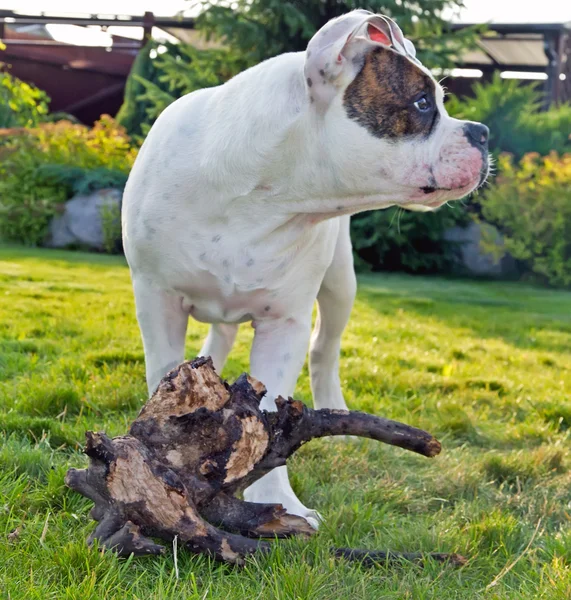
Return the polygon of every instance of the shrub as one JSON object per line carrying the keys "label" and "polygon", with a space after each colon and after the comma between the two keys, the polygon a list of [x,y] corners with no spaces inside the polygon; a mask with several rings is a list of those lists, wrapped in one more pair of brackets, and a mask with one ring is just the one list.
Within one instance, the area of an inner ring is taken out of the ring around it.
{"label": "shrub", "polygon": [[237,58],[235,54],[228,49],[198,49],[188,44],[175,44],[167,43],[161,44],[151,41],[139,52],[127,81],[124,102],[117,116],[118,122],[128,130],[130,134],[138,138],[147,134],[152,124],[163,110],[178,98],[195,90],[219,85],[248,66],[246,62]]}
{"label": "shrub", "polygon": [[25,127],[36,127],[48,113],[49,98],[46,93],[32,85],[24,82],[6,72],[0,72],[0,128]]}
{"label": "shrub", "polygon": [[510,155],[501,155],[499,159],[500,174],[481,201],[483,217],[496,225],[505,236],[505,249],[517,259],[525,261],[533,273],[544,281],[556,286],[571,286],[571,153],[559,156],[554,152],[543,158],[536,153],[528,153],[517,164]]}
{"label": "shrub", "polygon": [[446,67],[452,65],[454,56],[463,48],[475,45],[474,29],[468,28],[462,31],[451,31],[442,15],[445,10],[457,10],[463,6],[463,0],[369,0],[339,0],[325,2],[321,0],[310,0],[287,2],[280,0],[235,0],[231,2],[220,2],[216,0],[197,0],[193,3],[200,11],[196,21],[199,30],[225,43],[251,64],[255,64],[261,61],[284,52],[300,51],[305,49],[310,38],[331,19],[347,13],[353,9],[361,8],[391,16],[416,46],[420,59],[432,67]]}
{"label": "shrub", "polygon": [[64,201],[75,193],[91,191],[115,183],[123,184],[135,158],[136,152],[124,130],[110,117],[104,116],[92,128],[64,121],[43,124],[32,129],[16,129],[5,132],[0,139],[0,237],[30,245],[39,245],[44,240],[50,220]]}
{"label": "shrub", "polygon": [[116,204],[104,205],[101,209],[100,215],[102,220],[103,240],[103,246],[106,253],[110,254],[119,253],[122,249],[122,244],[121,240],[122,236],[121,217],[121,208]]}
{"label": "shrub", "polygon": [[528,152],[537,152],[542,155],[546,155],[553,150],[562,153],[571,149],[571,104],[563,104],[542,112],[543,94],[538,90],[537,83],[522,84],[516,80],[503,80],[497,72],[490,83],[475,83],[473,87],[474,97],[462,99],[451,95],[446,104],[448,112],[457,118],[483,122],[490,128],[490,150],[496,154],[507,151],[518,159]]}
{"label": "shrub", "polygon": [[376,270],[401,270],[418,273],[442,272],[450,270],[456,261],[458,254],[458,243],[445,241],[442,233],[451,226],[466,224],[470,221],[465,206],[451,205],[429,213],[417,213],[395,208],[362,213],[352,218],[351,225],[351,235],[358,268],[363,269],[368,265]]}
{"label": "shrub", "polygon": [[125,187],[128,177],[128,173],[115,169],[104,167],[89,169],[82,167],[54,164],[47,164],[39,167],[37,171],[37,177],[47,184],[56,187],[60,187],[65,190],[68,197],[75,195],[85,195],[100,189],[112,188],[121,189]]}
{"label": "shrub", "polygon": [[151,83],[156,83],[161,73],[157,69],[151,57],[151,51],[156,52],[157,44],[153,41],[149,41],[138,53],[133,64],[125,85],[125,93],[123,103],[116,117],[118,123],[125,128],[129,135],[134,136],[141,136],[143,132],[142,127],[148,120],[148,115],[147,111],[149,104],[141,101],[140,96],[146,91],[143,85],[140,81],[141,78]]}
{"label": "shrub", "polygon": [[355,0],[341,0],[334,2],[319,0],[284,2],[280,0],[239,0],[229,3],[222,3],[209,0],[195,0],[191,3],[197,11],[196,27],[200,32],[222,44],[222,48],[199,49],[187,44],[158,44],[151,42],[141,50],[133,65],[126,87],[124,103],[118,115],[119,122],[126,127],[131,135],[139,136],[146,133],[160,112],[169,104],[179,97],[197,89],[219,85],[242,70],[280,53],[304,50],[313,34],[329,20],[357,8],[364,8],[392,16],[415,44],[419,58],[432,67],[451,67],[455,56],[464,48],[475,47],[478,29],[470,28],[452,32],[442,17],[442,11],[460,8],[464,0],[369,0],[365,5]]}

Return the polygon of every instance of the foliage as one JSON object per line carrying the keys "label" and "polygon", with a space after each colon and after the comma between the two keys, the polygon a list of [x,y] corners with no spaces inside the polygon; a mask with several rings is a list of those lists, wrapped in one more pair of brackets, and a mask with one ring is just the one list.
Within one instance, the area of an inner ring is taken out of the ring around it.
{"label": "foliage", "polygon": [[110,184],[123,184],[135,158],[136,150],[131,146],[127,134],[110,117],[104,116],[92,128],[63,121],[44,124],[34,128],[9,131],[0,140],[0,236],[30,245],[38,245],[43,241],[50,220],[64,201],[77,192],[83,193]]}
{"label": "foliage", "polygon": [[132,136],[138,136],[142,134],[141,125],[147,121],[147,105],[140,100],[140,95],[144,93],[144,88],[140,81],[140,77],[152,84],[161,75],[155,67],[151,58],[152,50],[156,54],[156,45],[153,41],[149,41],[138,53],[133,64],[125,86],[125,91],[123,103],[116,117],[117,122]]}
{"label": "foliage", "polygon": [[141,129],[143,134],[147,134],[151,124],[168,105],[178,98],[195,90],[219,85],[237,73],[245,67],[244,61],[240,60],[228,49],[215,49],[201,50],[187,44],[169,44],[163,46],[167,50],[159,55],[154,64],[158,73],[157,82],[147,80],[142,76],[135,74],[135,79],[142,87],[143,91],[138,97],[138,101],[145,107],[147,122],[142,124]]}
{"label": "foliage", "polygon": [[102,223],[103,237],[103,249],[109,254],[117,253],[121,244],[122,233],[121,220],[121,207],[117,204],[109,204],[101,206],[100,215]]}
{"label": "foliage", "polygon": [[6,72],[0,71],[0,128],[25,127],[35,127],[47,116],[49,99],[46,93],[31,84],[26,83]]}
{"label": "foliage", "polygon": [[571,286],[571,152],[560,157],[555,152],[541,158],[536,152],[525,155],[517,164],[510,155],[502,155],[499,160],[500,174],[481,202],[483,216],[501,230],[505,237],[505,248],[517,259],[526,261],[533,273],[545,281],[557,286]]}
{"label": "foliage", "polygon": [[202,50],[188,44],[159,43],[151,41],[140,51],[127,80],[124,102],[117,116],[117,121],[126,128],[131,135],[140,138],[147,134],[152,124],[163,110],[176,99],[198,89],[219,85],[246,67],[246,63],[228,49],[210,49]]}
{"label": "foliage", "polygon": [[201,12],[195,22],[197,29],[209,39],[213,38],[222,43],[224,47],[201,50],[186,44],[157,44],[151,41],[140,53],[134,64],[127,84],[124,104],[117,119],[132,135],[139,136],[146,133],[160,112],[178,97],[201,88],[219,85],[243,69],[283,52],[303,50],[314,33],[330,19],[356,8],[363,8],[393,16],[406,33],[416,44],[419,58],[432,67],[448,67],[452,65],[452,57],[462,49],[475,43],[475,30],[467,29],[451,34],[440,16],[443,9],[463,6],[463,0],[416,0],[404,3],[399,0],[371,0],[364,5],[353,0],[335,2],[319,0],[284,2],[280,0],[241,0],[228,4],[199,0],[192,0],[191,5]]}
{"label": "foliage", "polygon": [[448,272],[457,260],[458,247],[456,243],[447,241],[443,237],[444,231],[450,227],[468,223],[469,217],[464,206],[451,205],[446,206],[435,212],[425,213],[410,212],[396,207],[359,214],[351,219],[351,233],[354,251],[358,259],[355,264],[362,270],[368,267],[377,270],[403,270],[408,272],[421,273]]}
{"label": "foliage", "polygon": [[43,181],[48,185],[63,188],[66,192],[66,196],[70,197],[74,195],[86,195],[100,189],[110,188],[123,189],[126,184],[128,176],[127,172],[121,170],[104,167],[91,168],[71,166],[64,164],[48,164],[38,167],[37,174],[38,178]]}
{"label": "foliage", "polygon": [[[84,539],[92,527],[89,512],[93,504],[64,486],[66,468],[86,466],[80,450],[86,430],[105,431],[111,436],[124,433],[146,399],[143,353],[128,268],[121,257],[24,248],[0,248],[0,531],[0,597],[15,600],[81,599],[232,600],[260,599],[347,600],[405,599],[424,600],[527,600],[568,598],[571,551],[569,429],[571,425],[571,293],[512,283],[462,281],[391,274],[361,276],[357,301],[341,346],[340,377],[348,406],[425,428],[442,440],[444,452],[432,460],[370,441],[317,440],[302,447],[288,466],[294,489],[304,503],[319,510],[325,519],[319,534],[308,540],[278,540],[270,556],[250,558],[242,569],[231,569],[185,551],[182,543],[164,556],[122,560],[87,546]],[[367,568],[331,558],[329,548],[334,545],[385,549],[460,552],[470,559],[461,570],[427,561],[422,569],[412,565]],[[232,381],[247,368],[253,329],[243,325],[223,375]],[[187,334],[187,358],[197,355],[209,326],[194,321]],[[294,397],[311,403],[308,372],[303,370]]]}
{"label": "foliage", "polygon": [[554,150],[560,153],[571,150],[571,103],[563,104],[542,112],[543,96],[536,82],[523,84],[517,80],[502,79],[497,72],[490,83],[476,82],[473,87],[474,98],[461,98],[450,96],[447,102],[447,109],[451,115],[461,119],[483,122],[490,128],[490,150],[495,153],[508,152],[512,154],[518,159],[528,152],[537,152],[543,156]]}
{"label": "foliage", "polygon": [[309,40],[318,29],[331,19],[358,8],[388,15],[395,19],[417,48],[419,58],[432,68],[452,66],[452,58],[461,49],[474,42],[474,31],[466,30],[452,34],[441,17],[442,11],[447,8],[458,9],[463,6],[463,0],[415,0],[404,2],[400,0],[369,0],[365,2],[354,0],[296,0],[285,2],[278,0],[238,0],[227,4],[209,0],[200,0],[191,3],[202,10],[197,19],[197,27],[208,35],[221,40],[251,64],[255,64],[267,58],[284,52],[304,50]]}

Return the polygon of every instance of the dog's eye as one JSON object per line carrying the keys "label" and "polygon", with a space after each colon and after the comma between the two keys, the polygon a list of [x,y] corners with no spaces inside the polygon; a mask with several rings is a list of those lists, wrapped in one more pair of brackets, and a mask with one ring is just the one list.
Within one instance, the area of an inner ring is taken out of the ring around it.
{"label": "dog's eye", "polygon": [[424,95],[416,101],[414,103],[415,108],[421,112],[427,112],[431,107],[431,103],[427,96],[425,95]]}

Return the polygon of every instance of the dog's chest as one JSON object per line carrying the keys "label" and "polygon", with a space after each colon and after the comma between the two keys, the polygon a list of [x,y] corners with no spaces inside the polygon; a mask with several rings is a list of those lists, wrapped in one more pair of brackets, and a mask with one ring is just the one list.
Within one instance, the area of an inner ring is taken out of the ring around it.
{"label": "dog's chest", "polygon": [[330,264],[338,230],[337,223],[328,222],[310,232],[300,231],[278,231],[263,242],[255,242],[244,236],[242,243],[233,236],[214,232],[196,240],[183,251],[186,258],[171,275],[171,287],[184,298],[183,304],[189,314],[199,321],[232,323],[289,317],[306,307],[315,298],[325,271]]}

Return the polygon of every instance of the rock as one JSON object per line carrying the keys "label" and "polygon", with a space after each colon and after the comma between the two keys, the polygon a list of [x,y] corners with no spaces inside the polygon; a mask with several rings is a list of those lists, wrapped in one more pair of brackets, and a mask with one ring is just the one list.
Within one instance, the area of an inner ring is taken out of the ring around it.
{"label": "rock", "polygon": [[[113,215],[119,220],[122,197],[122,192],[117,189],[100,189],[89,195],[75,197],[65,203],[65,207],[62,214],[54,217],[50,225],[50,230],[45,245],[54,248],[63,248],[73,245],[85,246],[91,249],[102,250],[109,250],[109,242],[104,234],[103,219],[104,213],[110,217],[113,236],[120,238],[120,223],[114,223]],[[111,246],[116,240],[111,239]]]}
{"label": "rock", "polygon": [[444,239],[451,242],[457,242],[460,246],[460,258],[458,271],[467,272],[474,275],[487,276],[512,276],[517,274],[517,265],[515,260],[504,248],[503,236],[494,226],[487,223],[480,223],[472,222],[466,227],[453,227],[444,232]]}

